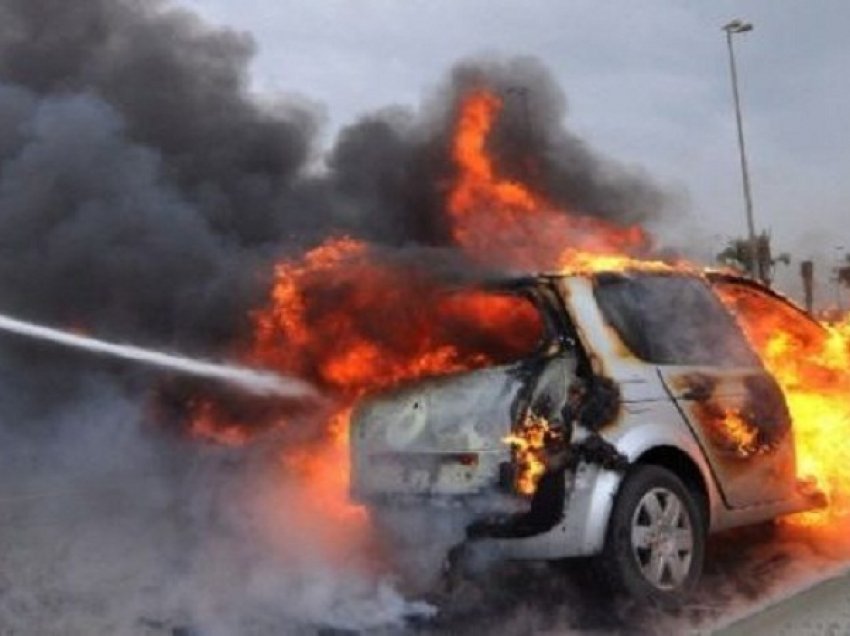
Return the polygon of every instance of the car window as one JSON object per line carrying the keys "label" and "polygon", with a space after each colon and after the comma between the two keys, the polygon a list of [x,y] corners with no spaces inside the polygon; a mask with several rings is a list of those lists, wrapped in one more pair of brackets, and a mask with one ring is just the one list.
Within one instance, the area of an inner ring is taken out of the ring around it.
{"label": "car window", "polygon": [[728,367],[759,366],[759,360],[749,346],[736,322],[711,290],[701,279],[691,276],[610,274],[597,276],[595,294],[605,319],[615,330],[634,355],[648,362],[661,365],[698,365]]}
{"label": "car window", "polygon": [[437,342],[452,347],[460,354],[460,358],[479,362],[470,366],[484,366],[509,363],[534,355],[552,338],[549,322],[543,315],[537,302],[531,297],[518,293],[494,292],[483,290],[465,290],[447,295],[438,302]]}
{"label": "car window", "polygon": [[785,299],[759,287],[752,283],[745,283],[734,280],[719,279],[712,281],[712,285],[721,299],[733,312],[749,339],[758,350],[765,350],[770,340],[780,333],[803,355],[821,351],[827,334],[823,327],[808,314]]}

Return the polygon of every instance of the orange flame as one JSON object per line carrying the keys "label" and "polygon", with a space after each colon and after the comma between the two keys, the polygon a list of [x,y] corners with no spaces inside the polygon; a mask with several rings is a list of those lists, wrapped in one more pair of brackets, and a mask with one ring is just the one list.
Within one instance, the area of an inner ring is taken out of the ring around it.
{"label": "orange flame", "polygon": [[554,434],[547,420],[532,413],[528,413],[522,426],[516,431],[502,440],[512,446],[516,463],[517,471],[515,479],[515,487],[518,492],[528,496],[533,495],[537,488],[538,482],[545,472],[546,468],[545,456],[547,436]]}
{"label": "orange flame", "polygon": [[463,225],[464,218],[474,213],[477,209],[486,208],[488,213],[501,216],[504,223],[515,222],[519,214],[537,214],[548,206],[545,202],[518,182],[497,178],[491,157],[487,154],[486,144],[496,117],[501,109],[503,103],[492,93],[485,90],[478,90],[467,96],[462,105],[457,123],[453,147],[453,157],[459,169],[459,175],[448,198],[448,208],[455,220],[454,235],[458,244],[465,245],[471,238],[468,233],[472,229]]}
{"label": "orange flame", "polygon": [[827,327],[826,335],[817,350],[805,355],[787,332],[779,332],[769,340],[763,354],[765,364],[783,388],[794,423],[798,471],[801,476],[814,478],[819,487],[828,495],[829,507],[822,511],[807,513],[796,518],[802,525],[821,525],[847,518],[850,514],[850,388],[850,321],[833,327]]}
{"label": "orange flame", "polygon": [[722,424],[724,433],[727,439],[734,444],[736,452],[743,457],[750,457],[757,449],[758,430],[750,423],[736,410],[729,410],[725,414]]}
{"label": "orange flame", "polygon": [[278,265],[270,305],[253,315],[257,326],[252,361],[310,379],[333,393],[353,398],[418,377],[448,373],[486,365],[493,361],[493,354],[476,349],[473,339],[494,341],[507,357],[532,349],[543,329],[533,307],[523,299],[484,292],[447,294],[432,282],[415,280],[408,272],[381,262],[365,244],[345,238],[330,241],[307,253],[302,262],[286,262]]}
{"label": "orange flame", "polygon": [[223,419],[221,414],[217,412],[213,403],[207,400],[192,400],[189,405],[191,415],[190,434],[194,437],[224,446],[239,447],[250,441],[250,435],[240,423],[228,423]]}
{"label": "orange flame", "polygon": [[[630,267],[645,269],[654,265],[633,257],[645,253],[650,245],[649,237],[640,226],[624,226],[560,209],[541,195],[533,192],[524,184],[499,174],[487,149],[487,143],[502,106],[501,100],[489,90],[479,89],[469,93],[462,102],[456,125],[452,153],[459,174],[447,198],[447,209],[453,224],[452,229],[455,242],[472,256],[480,260],[529,269],[563,269],[587,271],[609,269],[614,262],[620,270]],[[663,263],[654,263],[658,267],[664,267]]]}
{"label": "orange flame", "polygon": [[[485,294],[439,299],[418,281],[377,257],[366,244],[349,238],[334,238],[297,259],[278,264],[268,304],[254,315],[255,339],[247,360],[308,379],[335,395],[341,405],[326,425],[325,433],[286,457],[287,464],[304,475],[305,486],[316,493],[328,513],[344,520],[363,517],[347,500],[347,432],[350,407],[361,396],[409,379],[479,367],[493,362],[499,354],[514,355],[536,339],[540,328],[534,311],[506,299]],[[446,210],[453,240],[470,258],[486,264],[536,270],[593,271],[615,269],[665,270],[686,265],[643,260],[652,246],[647,233],[639,226],[625,226],[558,208],[543,194],[500,172],[497,160],[488,150],[488,142],[503,103],[494,93],[481,89],[470,91],[460,103],[451,150],[457,176],[446,194]],[[823,523],[850,514],[850,454],[846,433],[850,428],[850,382],[848,376],[850,324],[839,325],[824,332],[802,329],[798,321],[732,300],[748,337],[784,390],[794,421],[800,475],[814,475],[830,497],[830,509],[801,516],[799,523]],[[539,421],[530,423],[505,441],[514,445],[520,468],[517,487],[522,492],[532,494],[545,468],[542,450],[549,423]],[[240,442],[239,426],[227,419],[218,422],[213,408],[204,406],[196,415],[194,431],[230,444]],[[741,452],[756,442],[738,414],[729,414],[724,425]],[[452,324],[455,334],[474,334],[476,345],[438,331],[444,324]]]}
{"label": "orange flame", "polygon": [[805,525],[824,525],[850,517],[850,399],[850,320],[834,326],[815,324],[790,306],[778,311],[775,303],[766,308],[761,297],[741,291],[735,293],[721,288],[723,299],[735,313],[749,340],[783,390],[793,422],[798,475],[805,479],[813,479],[828,498],[829,508],[794,516],[791,521]]}
{"label": "orange flame", "polygon": [[[356,523],[364,516],[347,500],[348,428],[352,405],[363,395],[415,378],[465,370],[513,359],[534,349],[544,330],[536,308],[527,299],[476,290],[452,294],[429,280],[420,280],[415,274],[385,262],[364,243],[347,238],[329,240],[300,259],[278,264],[268,305],[253,314],[255,328],[253,345],[245,357],[251,364],[275,369],[307,379],[326,391],[339,406],[326,421],[322,434],[285,451],[284,463],[291,474],[300,477],[331,517]],[[192,434],[224,444],[243,443],[251,438],[252,423],[235,423],[208,401],[193,410]],[[280,429],[288,426],[285,413],[272,424]]]}

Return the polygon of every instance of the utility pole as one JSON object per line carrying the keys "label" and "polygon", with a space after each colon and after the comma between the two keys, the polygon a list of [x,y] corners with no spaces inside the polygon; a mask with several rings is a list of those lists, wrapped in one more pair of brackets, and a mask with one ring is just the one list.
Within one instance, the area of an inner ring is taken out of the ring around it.
{"label": "utility pole", "polygon": [[805,307],[808,313],[812,315],[814,308],[814,262],[811,260],[806,260],[801,263],[800,271],[803,282]]}
{"label": "utility pole", "polygon": [[753,30],[753,25],[736,19],[722,27],[726,34],[729,56],[729,60],[736,120],[742,177],[750,255],[749,272],[752,277],[766,282],[767,276],[760,264],[758,241],[756,234],[753,211],[753,205],[743,128],[737,72],[734,54],[732,35],[738,33],[745,33]]}
{"label": "utility pole", "polygon": [[835,250],[838,255],[838,264],[835,268],[835,294],[836,308],[839,316],[843,315],[843,305],[842,300],[841,287],[844,281],[842,279],[842,260],[846,260],[846,256],[844,254],[845,246],[835,246]]}

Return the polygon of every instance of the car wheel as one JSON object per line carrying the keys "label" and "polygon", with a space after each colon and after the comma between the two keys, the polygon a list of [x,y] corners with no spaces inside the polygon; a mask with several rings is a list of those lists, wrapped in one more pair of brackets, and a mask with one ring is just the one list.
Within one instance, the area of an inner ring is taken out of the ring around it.
{"label": "car wheel", "polygon": [[616,591],[623,592],[638,600],[669,608],[679,605],[695,586],[701,574],[705,547],[706,525],[699,496],[691,492],[675,474],[661,467],[650,465],[637,465],[627,475],[615,499],[604,547],[599,564],[606,583]]}

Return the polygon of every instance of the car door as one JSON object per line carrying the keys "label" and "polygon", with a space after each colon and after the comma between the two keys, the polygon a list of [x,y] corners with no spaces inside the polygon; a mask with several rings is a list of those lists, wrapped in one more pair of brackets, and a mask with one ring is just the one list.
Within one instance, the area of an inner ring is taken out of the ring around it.
{"label": "car door", "polygon": [[655,366],[664,386],[698,441],[710,465],[723,498],[729,507],[740,508],[784,500],[793,497],[796,481],[790,416],[781,390],[749,345],[735,321],[701,277],[684,275],[643,274],[631,276],[612,276],[601,280],[597,286],[597,298],[604,314],[635,356]]}

